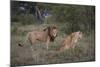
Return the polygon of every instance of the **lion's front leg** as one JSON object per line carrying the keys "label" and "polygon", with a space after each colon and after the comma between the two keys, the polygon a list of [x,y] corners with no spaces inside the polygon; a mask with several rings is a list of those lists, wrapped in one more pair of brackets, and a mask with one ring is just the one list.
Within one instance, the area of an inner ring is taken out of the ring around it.
{"label": "lion's front leg", "polygon": [[49,46],[50,40],[50,38],[47,38],[46,45],[47,51]]}
{"label": "lion's front leg", "polygon": [[76,45],[77,44],[73,44],[72,47],[74,49]]}

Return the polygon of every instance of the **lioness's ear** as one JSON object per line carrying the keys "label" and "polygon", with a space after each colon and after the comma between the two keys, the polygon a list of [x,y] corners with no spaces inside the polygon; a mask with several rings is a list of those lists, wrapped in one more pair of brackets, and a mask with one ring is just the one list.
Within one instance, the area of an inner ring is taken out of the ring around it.
{"label": "lioness's ear", "polygon": [[74,37],[76,33],[72,33],[71,36],[72,39]]}
{"label": "lioness's ear", "polygon": [[81,31],[80,34],[83,34]]}

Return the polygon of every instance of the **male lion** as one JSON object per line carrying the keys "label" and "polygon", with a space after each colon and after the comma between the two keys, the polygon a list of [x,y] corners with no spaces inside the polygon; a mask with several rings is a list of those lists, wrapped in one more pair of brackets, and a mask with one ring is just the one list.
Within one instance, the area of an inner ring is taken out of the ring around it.
{"label": "male lion", "polygon": [[[31,44],[32,45],[38,40],[39,41],[46,42],[46,48],[48,49],[49,42],[53,42],[56,37],[58,32],[58,28],[55,26],[50,26],[41,31],[34,31],[28,32],[27,37],[27,38]],[[19,46],[22,46],[20,43]]]}
{"label": "male lion", "polygon": [[61,45],[60,51],[65,50],[71,48],[75,48],[76,44],[79,40],[80,39],[81,39],[83,34],[81,33],[83,32],[78,31],[76,32],[75,32],[65,38],[64,39]]}

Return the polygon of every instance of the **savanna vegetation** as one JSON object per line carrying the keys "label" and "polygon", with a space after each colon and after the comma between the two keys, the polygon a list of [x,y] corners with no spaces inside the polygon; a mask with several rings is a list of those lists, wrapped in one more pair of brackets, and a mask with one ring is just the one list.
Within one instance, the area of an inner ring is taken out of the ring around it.
{"label": "savanna vegetation", "polygon": [[[29,65],[44,64],[48,64],[63,63],[76,62],[93,61],[95,60],[95,6],[81,5],[57,4],[51,3],[53,4],[47,3],[41,3],[31,2],[15,1],[11,1],[11,64],[12,66],[25,65]],[[57,37],[55,41],[50,43],[49,50],[46,50],[45,47],[44,43],[38,42],[35,45],[35,47],[32,46],[32,48],[38,49],[36,51],[32,52],[30,47],[31,47],[30,43],[28,42],[24,43],[26,36],[26,35],[29,31],[36,30],[41,30],[50,25],[55,25],[59,28],[59,32]],[[64,37],[65,37],[72,33],[72,32],[79,31],[79,30],[83,32],[83,38],[78,42],[76,47],[74,49],[70,49],[65,51],[61,53],[56,53],[57,49],[59,48]],[[24,47],[20,47],[19,48],[18,43],[21,43],[25,45]],[[32,58],[33,53],[35,55],[34,57],[35,59]]]}

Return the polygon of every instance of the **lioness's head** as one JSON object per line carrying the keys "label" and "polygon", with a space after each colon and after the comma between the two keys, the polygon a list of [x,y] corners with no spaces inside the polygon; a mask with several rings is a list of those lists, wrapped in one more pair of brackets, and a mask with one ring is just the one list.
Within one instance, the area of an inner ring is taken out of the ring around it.
{"label": "lioness's head", "polygon": [[78,32],[75,32],[71,34],[72,38],[76,41],[82,39],[83,33],[80,31],[76,31]]}
{"label": "lioness's head", "polygon": [[81,31],[77,31],[79,32],[76,32],[76,34],[79,38],[80,40],[82,38],[83,34]]}

